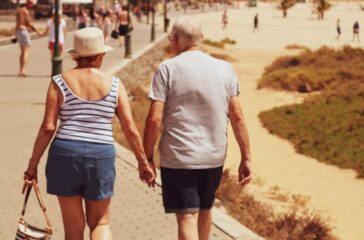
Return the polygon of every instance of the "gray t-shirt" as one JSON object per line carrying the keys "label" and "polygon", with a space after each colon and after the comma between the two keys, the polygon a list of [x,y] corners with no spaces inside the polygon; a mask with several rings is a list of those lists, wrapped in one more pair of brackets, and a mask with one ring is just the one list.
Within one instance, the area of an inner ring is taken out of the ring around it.
{"label": "gray t-shirt", "polygon": [[228,107],[231,96],[236,96],[240,93],[237,78],[232,68],[227,62],[216,59],[198,50],[184,52],[171,59],[163,61],[159,66],[153,78],[149,95],[152,100],[161,101],[165,103],[163,122],[164,128],[160,144],[161,166],[168,168],[193,169],[201,169],[218,167],[223,165],[226,156],[227,140]]}

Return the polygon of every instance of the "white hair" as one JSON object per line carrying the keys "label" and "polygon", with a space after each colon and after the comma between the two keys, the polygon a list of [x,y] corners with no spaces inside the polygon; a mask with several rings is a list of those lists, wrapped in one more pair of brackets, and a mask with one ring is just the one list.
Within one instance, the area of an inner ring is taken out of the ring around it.
{"label": "white hair", "polygon": [[180,47],[185,48],[187,48],[193,46],[198,46],[202,43],[203,37],[202,28],[200,22],[193,18],[189,16],[183,16],[178,18],[177,18],[172,28],[172,33],[178,36],[179,43]]}

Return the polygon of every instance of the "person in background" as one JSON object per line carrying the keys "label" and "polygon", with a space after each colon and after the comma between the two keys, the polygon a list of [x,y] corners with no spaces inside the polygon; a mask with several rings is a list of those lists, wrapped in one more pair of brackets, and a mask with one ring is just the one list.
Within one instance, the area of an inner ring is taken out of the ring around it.
{"label": "person in background", "polygon": [[130,28],[132,25],[131,19],[128,13],[127,7],[123,5],[122,10],[118,15],[118,17],[116,22],[116,26],[118,26],[119,38],[119,45],[120,47],[124,45],[125,37],[128,32],[129,32]]}
{"label": "person in background", "polygon": [[[161,125],[164,127],[159,145],[163,202],[166,213],[175,213],[178,226],[178,240],[208,240],[212,223],[211,209],[215,199],[215,192],[220,184],[227,147],[227,126],[229,118],[241,152],[240,165],[238,169],[239,184],[243,186],[250,182],[252,176],[250,151],[248,134],[244,118],[239,101],[239,87],[238,80],[231,65],[224,61],[214,58],[200,50],[203,35],[200,23],[190,16],[184,16],[176,20],[169,36],[170,43],[177,56],[160,63],[153,77],[149,94],[151,101],[144,134],[144,147],[150,166],[155,169],[153,155]],[[149,186],[154,187],[154,181]]]}
{"label": "person in background", "polygon": [[101,21],[100,26],[101,30],[103,31],[105,43],[107,43],[110,35],[111,33],[112,22],[110,17],[111,15],[109,11],[107,10],[106,12],[102,13]]}
{"label": "person in background", "polygon": [[341,34],[341,28],[340,19],[337,19],[336,28],[337,33],[336,40],[340,40]]}
{"label": "person in background", "polygon": [[29,32],[34,31],[40,34],[31,23],[31,17],[29,11],[32,8],[33,4],[31,0],[19,0],[19,7],[16,13],[16,24],[15,28],[16,34],[16,38],[19,44],[21,52],[19,59],[20,68],[18,75],[20,77],[26,77],[26,72],[28,61],[31,42],[31,38]]}
{"label": "person in background", "polygon": [[254,34],[257,30],[259,33],[259,18],[258,13],[254,16],[254,21],[253,32]]}
{"label": "person in background", "polygon": [[356,20],[353,26],[353,36],[352,41],[354,42],[356,38],[357,42],[360,42],[359,34],[360,28],[358,20],[357,22]]}
{"label": "person in background", "polygon": [[97,22],[98,17],[99,17],[96,12],[93,6],[89,8],[90,23],[90,27],[98,27]]}
{"label": "person in background", "polygon": [[142,16],[142,12],[140,6],[138,5],[136,5],[133,10],[134,13],[136,17],[138,22],[140,23],[141,21]]}
{"label": "person in background", "polygon": [[87,25],[87,19],[88,17],[85,9],[84,6],[80,6],[80,7],[77,17],[78,25],[78,29],[81,29],[86,27]]}
{"label": "person in background", "polygon": [[227,10],[224,10],[222,17],[222,28],[225,29],[226,28],[228,23],[228,19]]}
{"label": "person in background", "polygon": [[[109,224],[111,198],[113,194],[115,179],[115,151],[112,127],[112,119],[116,115],[119,120],[121,128],[138,161],[139,177],[142,181],[151,184],[155,177],[154,173],[148,163],[139,133],[133,120],[126,91],[121,81],[117,77],[106,74],[100,70],[105,53],[113,49],[104,44],[104,38],[101,30],[92,26],[74,32],[74,48],[67,51],[72,56],[76,63],[76,67],[61,74],[53,76],[47,94],[43,121],[34,144],[33,151],[24,174],[24,182],[23,191],[32,184],[32,179],[37,179],[38,165],[41,158],[50,143],[46,167],[47,193],[57,196],[62,216],[66,240],[83,240],[86,223],[90,230],[90,240],[111,240],[112,236]],[[56,127],[60,119],[60,127]]]}
{"label": "person in background", "polygon": [[[55,25],[54,20],[55,16],[55,12],[53,10],[52,16],[47,22],[47,26],[45,30],[41,35],[42,36],[46,36],[47,34],[49,35],[48,48],[50,51],[51,57],[52,57],[54,53],[55,35]],[[64,48],[64,45],[66,37],[67,32],[66,23],[62,16],[61,12],[59,12],[59,36],[58,41],[59,39],[59,46],[58,44],[60,56],[61,55],[62,56]]]}

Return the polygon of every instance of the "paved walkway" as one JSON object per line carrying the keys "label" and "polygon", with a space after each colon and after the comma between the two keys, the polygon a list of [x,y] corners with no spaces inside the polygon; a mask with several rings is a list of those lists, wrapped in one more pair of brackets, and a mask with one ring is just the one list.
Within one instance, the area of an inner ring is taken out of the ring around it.
{"label": "paved walkway", "polygon": [[[31,48],[27,78],[17,78],[19,49],[17,45],[0,46],[0,150],[1,154],[0,167],[1,176],[0,181],[1,192],[0,197],[0,224],[2,228],[0,232],[0,240],[6,240],[13,239],[20,213],[23,197],[20,193],[22,185],[22,174],[26,166],[40,124],[43,116],[45,95],[50,81],[51,64],[50,57],[47,47],[47,39],[34,40]],[[117,146],[118,157],[117,161],[117,178],[111,213],[111,223],[114,239],[161,240],[167,240],[176,239],[176,225],[173,215],[167,215],[163,213],[160,188],[150,189],[140,183],[136,169],[129,163],[131,156],[122,146]],[[63,239],[63,231],[60,212],[56,198],[50,195],[45,194],[45,179],[44,175],[45,157],[43,157],[39,167],[39,184],[47,205],[50,217],[55,229],[54,239]],[[148,46],[149,42],[150,26],[143,24],[137,24],[132,36],[134,53]],[[124,50],[117,47],[117,42],[111,40],[110,45],[115,46],[115,50],[107,54],[102,70],[106,70],[123,62]],[[35,201],[34,195],[32,195],[27,215],[36,224],[44,223],[43,219]],[[214,226],[211,239],[220,240],[233,239]],[[65,70],[75,66],[70,58],[66,57],[63,66]],[[161,36],[161,25],[157,29],[157,37]],[[69,48],[72,41],[68,40],[65,47]],[[73,38],[69,34],[68,39]]]}

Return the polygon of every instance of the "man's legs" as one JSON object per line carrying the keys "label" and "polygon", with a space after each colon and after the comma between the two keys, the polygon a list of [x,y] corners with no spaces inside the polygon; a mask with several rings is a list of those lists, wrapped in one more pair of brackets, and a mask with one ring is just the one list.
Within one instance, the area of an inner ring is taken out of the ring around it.
{"label": "man's legs", "polygon": [[203,210],[198,213],[180,213],[176,214],[178,226],[178,240],[208,240],[210,234],[212,223],[212,217],[211,210]]}
{"label": "man's legs", "polygon": [[178,213],[176,214],[178,226],[178,240],[197,240],[199,239],[198,226],[198,214],[197,212],[195,213]]}
{"label": "man's legs", "polygon": [[21,52],[19,60],[20,66],[19,75],[24,76],[25,76],[26,72],[27,62],[28,62],[29,52],[30,46],[20,46]]}
{"label": "man's legs", "polygon": [[199,212],[198,219],[198,230],[199,240],[208,240],[209,238],[210,233],[212,224],[212,217],[211,210],[202,210]]}

